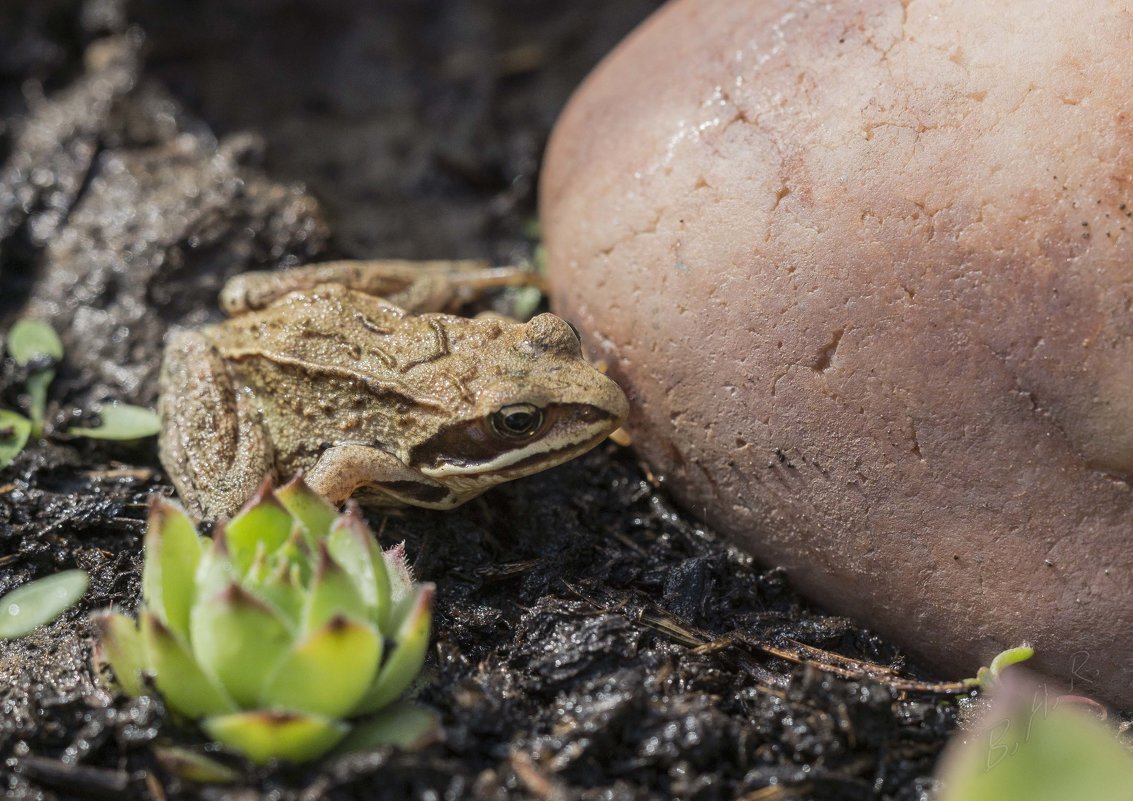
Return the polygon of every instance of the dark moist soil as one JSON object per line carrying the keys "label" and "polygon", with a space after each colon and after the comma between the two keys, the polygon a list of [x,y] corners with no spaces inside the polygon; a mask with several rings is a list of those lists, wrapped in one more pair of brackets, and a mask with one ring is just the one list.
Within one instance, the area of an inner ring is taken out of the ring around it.
{"label": "dark moist soil", "polygon": [[[87,613],[113,603],[130,609],[137,599],[146,500],[171,491],[150,441],[132,446],[68,439],[63,431],[113,398],[152,406],[164,330],[216,318],[215,292],[231,274],[335,256],[478,257],[508,263],[533,257],[536,173],[549,129],[570,92],[599,58],[658,4],[649,0],[323,0],[317,3],[256,0],[39,0],[0,4],[0,328],[27,314],[49,319],[63,335],[67,353],[51,393],[48,439],[29,447],[0,477],[0,592],[71,566],[91,572],[91,590],[62,620],[18,642],[0,643],[0,785],[11,798],[474,799],[923,799],[931,797],[933,763],[956,718],[955,696],[916,681],[896,650],[867,631],[801,603],[781,571],[756,566],[669,504],[629,450],[608,444],[576,462],[502,488],[454,512],[369,516],[387,545],[404,538],[419,575],[438,584],[434,643],[419,696],[443,721],[442,740],[416,753],[372,752],[304,768],[251,769],[235,760],[247,779],[235,788],[191,784],[156,762],[153,748],[175,742],[203,746],[198,734],[169,720],[158,702],[114,700],[91,683]],[[8,359],[0,371],[0,405],[18,408],[21,371]]]}

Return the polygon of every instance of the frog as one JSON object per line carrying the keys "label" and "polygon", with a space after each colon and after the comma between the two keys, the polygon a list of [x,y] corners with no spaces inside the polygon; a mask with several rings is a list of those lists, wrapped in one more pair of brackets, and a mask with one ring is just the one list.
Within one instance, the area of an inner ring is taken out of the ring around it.
{"label": "frog", "polygon": [[530,271],[471,262],[409,262],[381,260],[332,262],[236,275],[220,291],[220,306],[229,318],[200,328],[175,329],[168,335],[159,377],[159,459],[188,511],[200,520],[221,520],[234,516],[265,480],[280,481],[299,474],[313,490],[339,506],[352,497],[365,506],[452,509],[501,483],[556,466],[595,447],[623,424],[630,408],[622,388],[585,359],[577,330],[563,318],[544,312],[523,323],[490,312],[467,318],[453,311],[488,288],[533,282]]}

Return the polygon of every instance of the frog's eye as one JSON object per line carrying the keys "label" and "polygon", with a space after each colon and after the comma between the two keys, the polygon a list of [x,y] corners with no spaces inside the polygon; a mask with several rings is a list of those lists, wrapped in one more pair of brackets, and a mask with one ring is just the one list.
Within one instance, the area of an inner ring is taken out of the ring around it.
{"label": "frog's eye", "polygon": [[543,411],[532,404],[521,403],[506,406],[492,414],[490,418],[491,427],[495,433],[503,437],[513,439],[529,437],[535,433],[541,426],[543,422]]}

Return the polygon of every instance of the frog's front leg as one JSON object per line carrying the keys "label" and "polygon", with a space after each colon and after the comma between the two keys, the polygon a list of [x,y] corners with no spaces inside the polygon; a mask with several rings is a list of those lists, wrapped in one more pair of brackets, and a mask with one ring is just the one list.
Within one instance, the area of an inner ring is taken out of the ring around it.
{"label": "frog's front leg", "polygon": [[531,285],[542,286],[541,277],[525,269],[516,267],[489,267],[481,261],[415,261],[392,260],[359,261],[328,262],[275,271],[254,271],[234,276],[225,286],[220,295],[221,306],[230,316],[265,308],[289,292],[312,289],[321,284],[334,283],[371,295],[381,297],[411,313],[454,311],[492,287]]}
{"label": "frog's front leg", "polygon": [[161,369],[159,410],[162,422],[159,445],[162,463],[179,495],[193,515],[201,519],[215,520],[234,515],[252,495],[265,476],[274,476],[273,451],[251,394],[235,390],[223,359],[205,335],[195,331],[179,331],[170,336]]}
{"label": "frog's front leg", "polygon": [[306,478],[307,483],[317,492],[336,504],[341,504],[358,489],[365,488],[376,493],[378,497],[368,499],[373,505],[400,506],[410,505],[438,509],[449,509],[459,504],[460,500],[445,486],[408,467],[393,455],[372,446],[356,443],[346,443],[330,447],[320,455],[318,461]]}

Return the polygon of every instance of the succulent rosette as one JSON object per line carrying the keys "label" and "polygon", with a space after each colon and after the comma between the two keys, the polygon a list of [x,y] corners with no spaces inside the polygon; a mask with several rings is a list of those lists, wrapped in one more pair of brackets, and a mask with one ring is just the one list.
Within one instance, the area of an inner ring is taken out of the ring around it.
{"label": "succulent rosette", "polygon": [[198,721],[210,737],[260,763],[276,758],[299,762],[315,758],[340,744],[366,715],[370,742],[406,740],[403,729],[420,727],[421,713],[403,704],[392,705],[419,673],[428,645],[434,585],[414,583],[400,546],[383,552],[354,506],[342,514],[297,479],[275,492],[266,484],[238,515],[217,527],[211,539],[199,535],[191,519],[178,504],[161,498],[152,504],[146,536],[141,605],[137,621],[111,610],[95,618],[101,635],[97,659],[111,667],[122,691],[133,696],[144,695],[152,684],[172,710]]}

